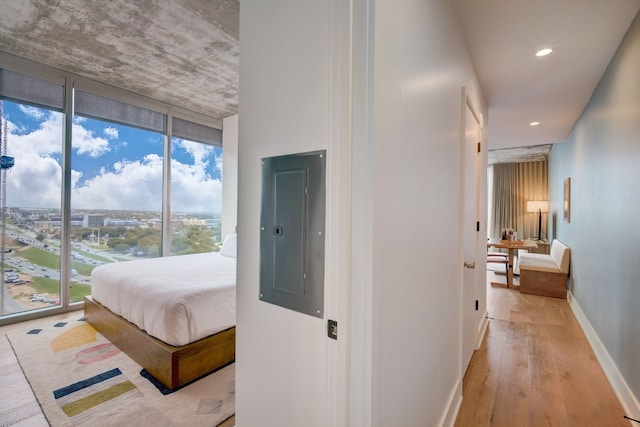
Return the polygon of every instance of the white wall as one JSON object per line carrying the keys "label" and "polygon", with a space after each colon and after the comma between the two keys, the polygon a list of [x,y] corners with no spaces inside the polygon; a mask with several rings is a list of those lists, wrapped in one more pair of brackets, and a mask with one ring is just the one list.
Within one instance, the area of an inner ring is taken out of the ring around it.
{"label": "white wall", "polygon": [[[341,1],[287,0],[278,1],[242,0],[240,18],[242,57],[240,62],[239,205],[236,425],[240,427],[265,426],[447,426],[455,416],[460,397],[461,314],[460,299],[461,263],[459,246],[461,86],[465,86],[476,109],[487,114],[452,7],[447,0],[397,1],[355,0],[353,17]],[[328,208],[326,284],[328,312],[338,315],[340,336],[337,343],[317,336],[325,335],[326,320],[302,315],[258,301],[260,157],[328,148]],[[342,26],[353,26],[354,49],[348,58],[349,35]],[[345,349],[336,351],[335,344],[349,347],[344,375],[340,377]],[[332,404],[342,392],[348,400],[344,409]],[[345,265],[340,265],[345,246],[353,248]],[[343,82],[353,64],[352,87]],[[340,140],[345,122],[352,139]],[[343,269],[353,276],[341,282]],[[349,105],[348,94],[353,93],[353,103]]]}
{"label": "white wall", "polygon": [[[239,138],[237,320],[237,374],[236,425],[240,427],[326,426],[327,353],[329,344],[326,332],[326,320],[302,314],[259,300],[259,260],[261,176],[261,158],[328,148],[330,136],[330,80],[329,53],[331,21],[330,2],[308,0],[266,1],[260,0],[243,0],[240,5],[240,36],[241,40]],[[327,281],[325,290],[329,293],[332,284]],[[327,236],[333,231],[326,227]],[[332,173],[329,163],[328,174]]]}
{"label": "white wall", "polygon": [[222,222],[221,237],[223,240],[226,235],[235,231],[237,223],[237,207],[238,153],[238,114],[230,117],[223,119],[223,169],[222,202]]}
{"label": "white wall", "polygon": [[[637,419],[640,415],[637,398],[640,394],[640,317],[637,310],[640,305],[640,234],[638,208],[640,204],[640,174],[638,170],[640,155],[640,14],[635,19],[567,141],[553,146],[549,163],[550,222],[553,235],[570,246],[572,250],[571,271],[571,292],[586,317],[587,331],[591,326],[602,348],[596,349],[618,392],[630,416]],[[562,219],[563,184],[567,177],[571,177],[571,215],[569,224]]]}
{"label": "white wall", "polygon": [[466,86],[475,108],[485,114],[484,106],[466,47],[450,1],[377,1],[375,13],[375,62],[374,225],[371,231],[374,235],[373,384],[374,426],[437,426],[442,424],[456,404],[461,379],[460,364],[461,297],[460,278],[462,263],[459,252],[460,188],[460,155],[461,86]]}

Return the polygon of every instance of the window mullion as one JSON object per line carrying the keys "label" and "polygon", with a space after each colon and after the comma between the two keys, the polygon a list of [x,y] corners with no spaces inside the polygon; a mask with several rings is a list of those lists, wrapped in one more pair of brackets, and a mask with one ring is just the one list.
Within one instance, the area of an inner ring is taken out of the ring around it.
{"label": "window mullion", "polygon": [[62,180],[61,184],[62,190],[61,222],[60,245],[60,304],[65,308],[69,307],[70,279],[70,240],[71,218],[71,167],[73,114],[73,82],[70,76],[66,78],[65,91],[65,100],[63,109],[64,119],[64,126],[62,127],[63,137],[63,142],[61,163],[62,171]]}
{"label": "window mullion", "polygon": [[171,152],[172,130],[172,125],[171,114],[166,116],[165,132],[163,136],[164,143],[163,146],[163,164],[162,217],[162,256],[169,256],[171,249],[171,162]]}

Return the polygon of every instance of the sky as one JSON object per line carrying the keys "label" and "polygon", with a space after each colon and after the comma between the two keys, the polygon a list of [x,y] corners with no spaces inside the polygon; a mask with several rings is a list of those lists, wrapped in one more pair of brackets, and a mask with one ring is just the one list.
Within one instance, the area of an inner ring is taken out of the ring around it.
{"label": "sky", "polygon": [[[163,162],[163,138],[161,134],[97,120],[75,116],[73,120],[72,134],[71,175],[72,186],[71,199],[72,209],[97,209],[161,211]],[[27,207],[60,208],[62,168],[61,169],[63,115],[49,110],[3,101],[3,130],[7,138],[7,149],[5,155],[15,157],[15,164],[6,174],[6,199],[8,207]],[[174,138],[172,142],[171,191],[171,204],[173,212],[190,212],[221,213],[222,148]]]}

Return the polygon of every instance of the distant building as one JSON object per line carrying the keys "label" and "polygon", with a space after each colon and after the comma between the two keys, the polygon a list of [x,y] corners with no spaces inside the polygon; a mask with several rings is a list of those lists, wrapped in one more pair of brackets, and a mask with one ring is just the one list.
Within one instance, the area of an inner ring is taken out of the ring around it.
{"label": "distant building", "polygon": [[140,223],[137,219],[121,219],[105,218],[104,221],[104,226],[121,227],[138,227]]}
{"label": "distant building", "polygon": [[104,215],[96,214],[87,214],[85,215],[84,216],[84,222],[83,226],[87,228],[99,228],[104,226],[105,224],[105,219]]}
{"label": "distant building", "polygon": [[182,221],[183,225],[205,225],[205,220],[201,219],[183,219]]}
{"label": "distant building", "polygon": [[33,228],[38,231],[49,230],[53,229],[53,225],[52,225],[51,221],[47,220],[45,221],[33,221]]}
{"label": "distant building", "polygon": [[[40,229],[61,229],[61,216],[52,216],[47,220],[34,220],[35,228]],[[84,218],[82,215],[72,215],[70,221],[71,227],[83,227]]]}
{"label": "distant building", "polygon": [[213,218],[211,219],[205,219],[205,225],[211,228],[216,227],[220,227],[221,223],[221,219],[217,218]]}

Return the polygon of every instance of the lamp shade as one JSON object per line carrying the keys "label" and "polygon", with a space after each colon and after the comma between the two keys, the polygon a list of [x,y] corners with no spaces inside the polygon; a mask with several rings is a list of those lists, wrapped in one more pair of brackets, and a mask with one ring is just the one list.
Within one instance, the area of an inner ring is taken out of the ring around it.
{"label": "lamp shade", "polygon": [[527,212],[548,212],[548,201],[527,201]]}

